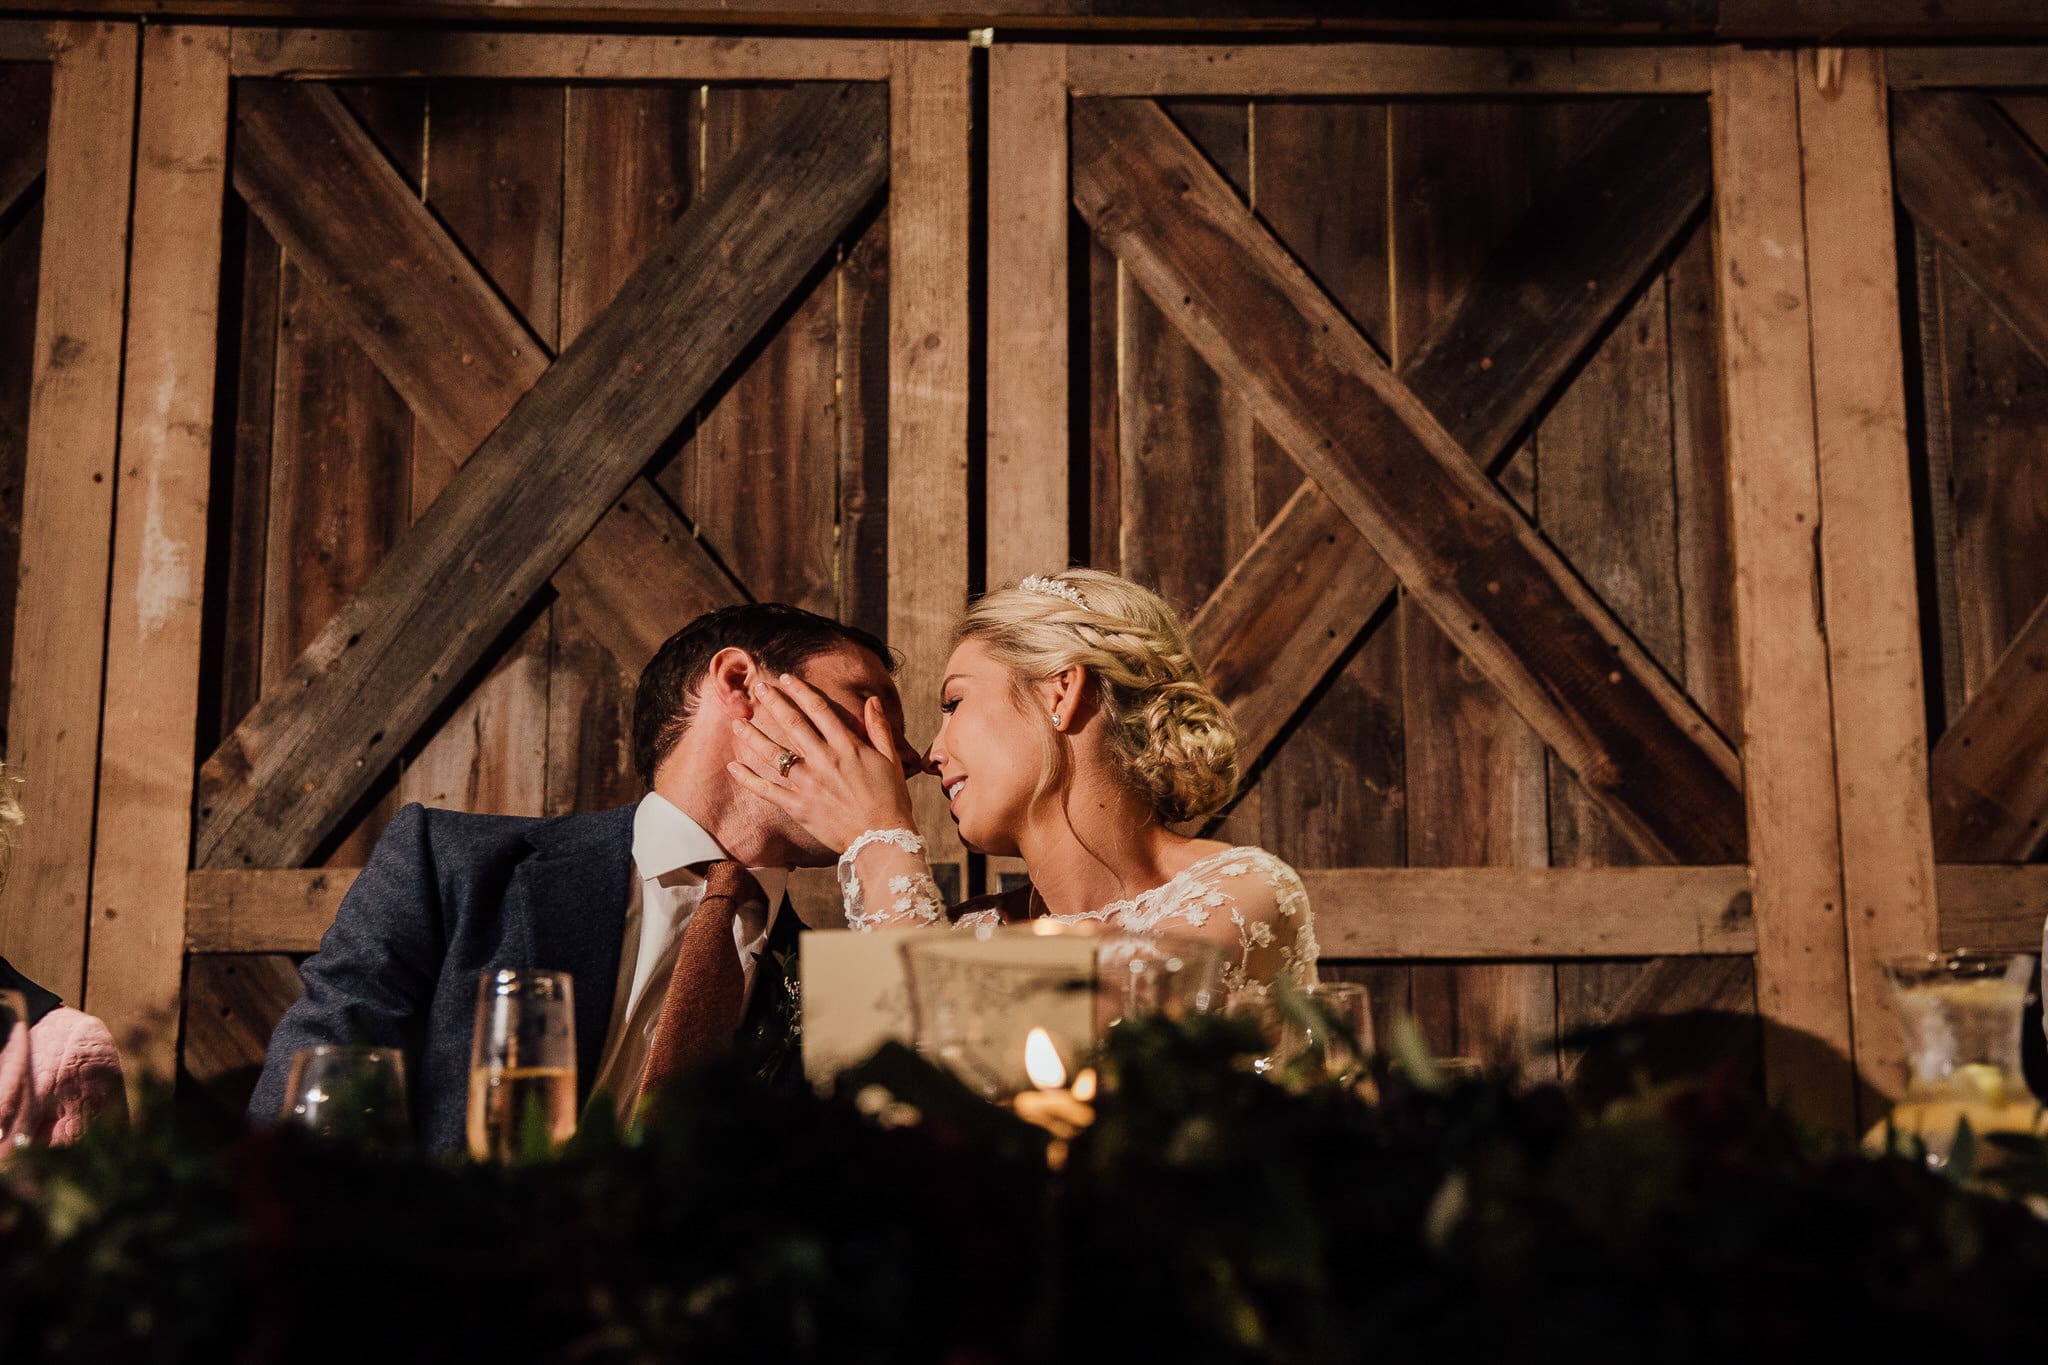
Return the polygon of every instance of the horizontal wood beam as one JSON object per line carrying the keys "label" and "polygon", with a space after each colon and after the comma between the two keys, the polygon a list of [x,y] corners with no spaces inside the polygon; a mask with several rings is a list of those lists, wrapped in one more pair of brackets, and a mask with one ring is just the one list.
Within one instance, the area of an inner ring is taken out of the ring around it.
{"label": "horizontal wood beam", "polygon": [[[1747,869],[1726,865],[1682,868],[1355,868],[1302,870],[1324,959],[1495,960],[1751,954],[1756,949]],[[313,952],[359,868],[310,868],[277,870],[195,870],[187,882],[187,947],[194,953]],[[2039,951],[2042,905],[2048,902],[2048,865],[1956,865],[1937,870],[1943,946]]]}
{"label": "horizontal wood beam", "polygon": [[[1709,190],[1709,149],[1705,108],[1688,102],[1639,105],[1608,123],[1495,249],[1451,309],[1405,360],[1399,376],[1466,450],[1490,469],[1509,456],[1520,431],[1637,292],[1643,279],[1697,217]],[[1342,512],[1309,480],[1304,483],[1198,611],[1191,627],[1196,651],[1241,726],[1245,767],[1255,763],[1390,597],[1395,577]]]}
{"label": "horizontal wood beam", "polygon": [[1322,43],[1242,45],[1075,45],[1068,53],[1069,86],[1075,96],[1227,97],[1332,97],[1705,94],[1711,83],[1711,52],[1703,47],[1518,48],[1397,44]]}
{"label": "horizontal wood beam", "polygon": [[1885,55],[1888,84],[1895,90],[1934,88],[2030,88],[2048,86],[2048,47],[2013,45],[2008,46],[1904,47],[1888,49]]}
{"label": "horizontal wood beam", "polygon": [[[652,0],[435,0],[367,6],[360,0],[95,0],[93,13],[280,24],[362,23],[367,15],[395,26],[458,24],[510,27],[540,24],[629,25],[661,29],[807,29],[841,27],[907,34],[947,34],[975,25],[1018,31],[1141,35],[1185,32],[1380,35],[1398,40],[1554,42],[1588,39],[1641,41],[1646,33],[1675,41],[1768,39],[1777,42],[2036,40],[2048,37],[2048,19],[2033,0],[1840,0],[1608,0],[1593,6],[1578,0],[1497,0],[1458,4],[1451,13],[1426,12],[1409,0],[1335,4],[1328,0],[1211,0],[1175,7],[1158,0],[947,0],[698,0],[678,5]],[[28,14],[71,14],[83,8],[76,0],[13,0],[10,10]]]}
{"label": "horizontal wood beam", "polygon": [[1641,848],[1661,861],[1720,862],[1741,855],[1744,817],[1733,751],[1666,676],[1270,234],[1161,109],[1150,101],[1086,100],[1073,105],[1073,191],[1083,219],[1219,374],[1244,394],[1254,415],[1367,539],[1419,601]]}
{"label": "horizontal wood beam", "polygon": [[2048,364],[2048,164],[1987,97],[1966,91],[1901,93],[1892,103],[1894,174],[1897,194],[1919,228],[1941,245],[1990,303],[2044,362]]}
{"label": "horizontal wood beam", "polygon": [[234,31],[231,62],[235,75],[300,79],[474,78],[505,80],[584,81],[772,82],[886,80],[890,69],[888,44],[881,40],[690,36],[643,34],[441,32],[422,34],[310,28],[239,28]]}
{"label": "horizontal wood beam", "polygon": [[[435,440],[434,446],[460,461],[476,449],[549,368],[550,353],[402,178],[331,89],[253,81],[240,90],[234,180],[237,190],[308,277],[318,282],[322,298]],[[557,589],[627,673],[637,673],[669,633],[700,612],[746,599],[748,594],[700,544],[653,484],[642,476],[585,537],[554,577]]]}
{"label": "horizontal wood beam", "polygon": [[650,252],[606,310],[523,397],[360,589],[207,763],[201,782],[197,865],[283,868],[303,862],[399,751],[394,737],[415,732],[754,338],[887,181],[889,100],[880,85],[813,84],[799,87]]}
{"label": "horizontal wood beam", "polygon": [[1978,861],[2029,860],[2048,845],[2048,599],[2030,615],[1978,691],[1937,742],[1931,766],[1935,850],[1940,857]]}

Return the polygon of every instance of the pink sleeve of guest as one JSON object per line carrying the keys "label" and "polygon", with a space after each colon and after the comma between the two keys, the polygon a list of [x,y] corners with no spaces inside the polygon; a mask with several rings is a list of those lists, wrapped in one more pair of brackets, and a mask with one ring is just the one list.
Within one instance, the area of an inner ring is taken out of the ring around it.
{"label": "pink sleeve of guest", "polygon": [[125,1121],[127,1105],[120,1060],[109,1030],[100,1019],[71,1008],[58,1008],[37,1023],[30,1034],[35,1093],[39,1112],[39,1138],[57,1146],[77,1140],[88,1123],[99,1120]]}

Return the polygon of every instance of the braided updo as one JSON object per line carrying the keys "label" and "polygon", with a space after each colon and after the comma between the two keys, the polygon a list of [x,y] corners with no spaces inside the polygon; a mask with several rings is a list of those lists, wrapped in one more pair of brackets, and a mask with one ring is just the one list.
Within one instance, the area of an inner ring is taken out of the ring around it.
{"label": "braided updo", "polygon": [[[1074,568],[989,592],[968,609],[957,638],[978,641],[1015,676],[1019,695],[1027,695],[1030,684],[1077,665],[1089,671],[1107,724],[1112,750],[1128,783],[1148,796],[1157,815],[1167,823],[1204,818],[1222,810],[1235,795],[1238,782],[1238,731],[1230,712],[1204,681],[1177,614],[1160,596],[1122,577],[1097,570]],[[1049,724],[1044,732],[1045,766],[1041,792],[1057,778],[1061,754]]]}

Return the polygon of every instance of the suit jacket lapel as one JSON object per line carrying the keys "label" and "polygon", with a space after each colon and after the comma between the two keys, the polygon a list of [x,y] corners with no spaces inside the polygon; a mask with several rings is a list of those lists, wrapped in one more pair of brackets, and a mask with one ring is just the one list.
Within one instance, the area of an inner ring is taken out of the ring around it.
{"label": "suit jacket lapel", "polygon": [[622,953],[624,918],[631,890],[633,804],[612,810],[554,820],[534,827],[527,839],[537,855],[521,862],[505,893],[503,922],[527,927],[530,966],[571,972],[574,984],[578,1093],[580,1104],[593,1083],[610,1021]]}

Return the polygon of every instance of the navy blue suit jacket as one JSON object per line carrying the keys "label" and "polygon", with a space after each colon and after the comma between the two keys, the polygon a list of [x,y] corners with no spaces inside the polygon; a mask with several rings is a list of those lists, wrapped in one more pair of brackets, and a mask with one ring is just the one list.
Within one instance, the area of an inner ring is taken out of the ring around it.
{"label": "navy blue suit jacket", "polygon": [[[579,1105],[588,1097],[610,1021],[632,879],[631,846],[635,806],[548,819],[472,814],[407,804],[389,824],[315,954],[301,968],[306,993],[281,1018],[248,1111],[260,1123],[277,1115],[294,1050],[320,1043],[355,1043],[401,1047],[405,1053],[414,1122],[426,1151],[441,1153],[464,1147],[468,1075],[479,975],[503,967],[563,970],[573,974]],[[764,977],[772,959],[766,953],[754,987],[754,1016],[783,988]],[[771,954],[792,941],[798,924],[785,903],[768,946]]]}

